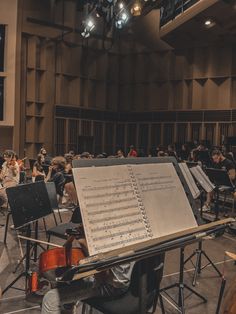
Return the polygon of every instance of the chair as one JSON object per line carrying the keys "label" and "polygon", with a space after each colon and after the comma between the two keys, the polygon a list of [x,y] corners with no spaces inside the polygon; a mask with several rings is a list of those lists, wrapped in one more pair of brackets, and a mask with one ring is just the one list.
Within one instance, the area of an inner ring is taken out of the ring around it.
{"label": "chair", "polygon": [[94,298],[88,299],[83,301],[84,304],[82,312],[84,314],[86,309],[86,304],[97,310],[105,314],[135,314],[154,313],[156,309],[159,293],[159,289],[163,274],[163,268],[165,255],[163,252],[162,254],[136,262],[136,263],[132,272],[130,284],[129,289],[125,293],[118,297]]}
{"label": "chair", "polygon": [[67,223],[60,224],[52,228],[48,229],[46,233],[47,233],[48,237],[48,242],[50,242],[51,236],[54,236],[66,240],[68,236],[66,234],[66,230],[68,229],[72,229],[78,226],[78,224],[82,222],[82,219],[79,206],[76,208],[75,208],[70,221]]}
{"label": "chair", "polygon": [[54,182],[46,182],[46,188],[48,193],[51,206],[51,207],[53,211],[54,219],[57,226],[57,221],[55,215],[54,210],[56,210],[58,211],[59,219],[60,217],[60,222],[62,222],[62,218],[60,212],[57,197],[56,188]]}

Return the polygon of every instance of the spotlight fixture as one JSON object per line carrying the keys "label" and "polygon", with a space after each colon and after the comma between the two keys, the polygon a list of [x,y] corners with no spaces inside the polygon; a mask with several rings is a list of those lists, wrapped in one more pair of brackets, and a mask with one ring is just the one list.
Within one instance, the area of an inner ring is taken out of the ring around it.
{"label": "spotlight fixture", "polygon": [[90,18],[88,18],[84,23],[84,29],[82,33],[81,34],[84,38],[88,38],[89,37],[91,32],[95,27],[95,25],[92,19]]}
{"label": "spotlight fixture", "polygon": [[127,22],[129,18],[129,16],[127,12],[125,11],[122,12],[117,16],[115,24],[118,29],[124,28],[123,27]]}
{"label": "spotlight fixture", "polygon": [[141,10],[142,10],[140,1],[136,0],[134,4],[131,9],[131,14],[134,16],[140,16],[141,14]]}
{"label": "spotlight fixture", "polygon": [[204,24],[207,26],[210,26],[212,23],[213,22],[209,19],[207,19]]}
{"label": "spotlight fixture", "polygon": [[121,1],[118,6],[119,6],[119,9],[123,9],[124,7],[124,5]]}

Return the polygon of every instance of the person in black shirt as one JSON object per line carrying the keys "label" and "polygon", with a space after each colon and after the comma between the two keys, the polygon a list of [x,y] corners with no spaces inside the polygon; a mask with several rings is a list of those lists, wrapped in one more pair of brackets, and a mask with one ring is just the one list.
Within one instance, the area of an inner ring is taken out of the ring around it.
{"label": "person in black shirt", "polygon": [[[225,157],[220,150],[213,150],[212,154],[211,154],[214,168],[219,169],[226,170],[232,182],[234,182],[236,177],[236,172],[234,163],[230,160]],[[213,193],[211,192],[212,193],[207,193],[207,198],[204,208],[203,206],[203,210],[207,210],[211,201]],[[236,198],[236,193],[234,193],[234,198]]]}
{"label": "person in black shirt", "polygon": [[179,153],[179,156],[182,161],[187,161],[189,158],[190,152],[187,144],[183,144],[181,147],[181,149]]}
{"label": "person in black shirt", "polygon": [[235,166],[233,162],[225,157],[220,150],[215,150],[212,152],[212,156],[213,164],[214,168],[226,170],[227,171],[229,176],[232,181],[234,181],[236,176]]}

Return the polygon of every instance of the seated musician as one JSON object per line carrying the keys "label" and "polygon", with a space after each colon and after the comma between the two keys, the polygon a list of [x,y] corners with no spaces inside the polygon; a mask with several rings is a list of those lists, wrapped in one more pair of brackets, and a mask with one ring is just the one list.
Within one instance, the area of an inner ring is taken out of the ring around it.
{"label": "seated musician", "polygon": [[67,193],[70,200],[74,205],[77,205],[78,201],[77,200],[77,195],[75,190],[74,183],[67,180],[68,175],[66,171],[66,160],[65,158],[61,156],[56,156],[58,157],[53,158],[51,162],[47,176],[45,180],[47,182],[54,182],[56,189],[57,194],[61,197],[63,196],[64,188],[66,192]]}
{"label": "seated musician", "polygon": [[8,150],[4,152],[4,158],[5,162],[3,163],[2,168],[0,175],[0,180],[1,184],[0,191],[0,206],[5,207],[7,204],[7,199],[6,188],[15,186],[19,183],[20,173],[19,166],[16,160],[16,156],[15,152]]}
{"label": "seated musician", "polygon": [[229,178],[232,180],[230,181],[234,181],[236,176],[235,166],[233,162],[229,159],[224,156],[220,150],[214,150],[212,153],[212,157],[214,168],[226,170],[228,172]]}
{"label": "seated musician", "polygon": [[[213,167],[217,169],[222,169],[227,171],[230,179],[231,179],[232,182],[234,182],[236,177],[236,172],[234,163],[230,160],[224,156],[220,150],[213,150],[212,155],[211,153],[213,163]],[[213,192],[207,194],[206,208],[207,207],[209,207],[212,197],[212,193]],[[236,198],[236,193],[234,193],[234,198]]]}
{"label": "seated musician", "polygon": [[[83,300],[94,297],[105,297],[118,296],[124,294],[127,290],[129,286],[132,270],[133,270],[134,262],[116,266],[107,271],[102,272],[90,277],[75,281],[73,281],[69,284],[64,284],[63,286],[59,286],[47,292],[43,299],[42,306],[41,314],[58,314],[62,312],[64,304],[75,303],[80,300]],[[87,255],[87,247],[85,239],[80,239],[79,242],[82,248],[85,255]]]}
{"label": "seated musician", "polygon": [[33,168],[32,177],[35,178],[35,182],[39,181],[43,181],[44,180],[46,176],[43,168],[44,156],[45,155],[39,154],[37,156],[37,161],[34,163]]}
{"label": "seated musician", "polygon": [[65,182],[64,172],[66,164],[66,161],[64,157],[60,156],[56,156],[56,157],[52,159],[51,164],[49,167],[48,173],[46,178],[45,181],[48,182],[54,182],[56,189],[57,194],[62,197],[63,195],[64,186]]}

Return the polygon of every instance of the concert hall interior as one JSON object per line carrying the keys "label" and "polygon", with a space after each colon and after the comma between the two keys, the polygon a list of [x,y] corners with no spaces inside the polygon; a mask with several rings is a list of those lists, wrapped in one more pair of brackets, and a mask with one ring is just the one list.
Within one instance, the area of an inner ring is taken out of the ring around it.
{"label": "concert hall interior", "polygon": [[236,61],[236,0],[0,0],[0,313],[85,314],[165,314],[183,313],[190,314],[236,314]]}

